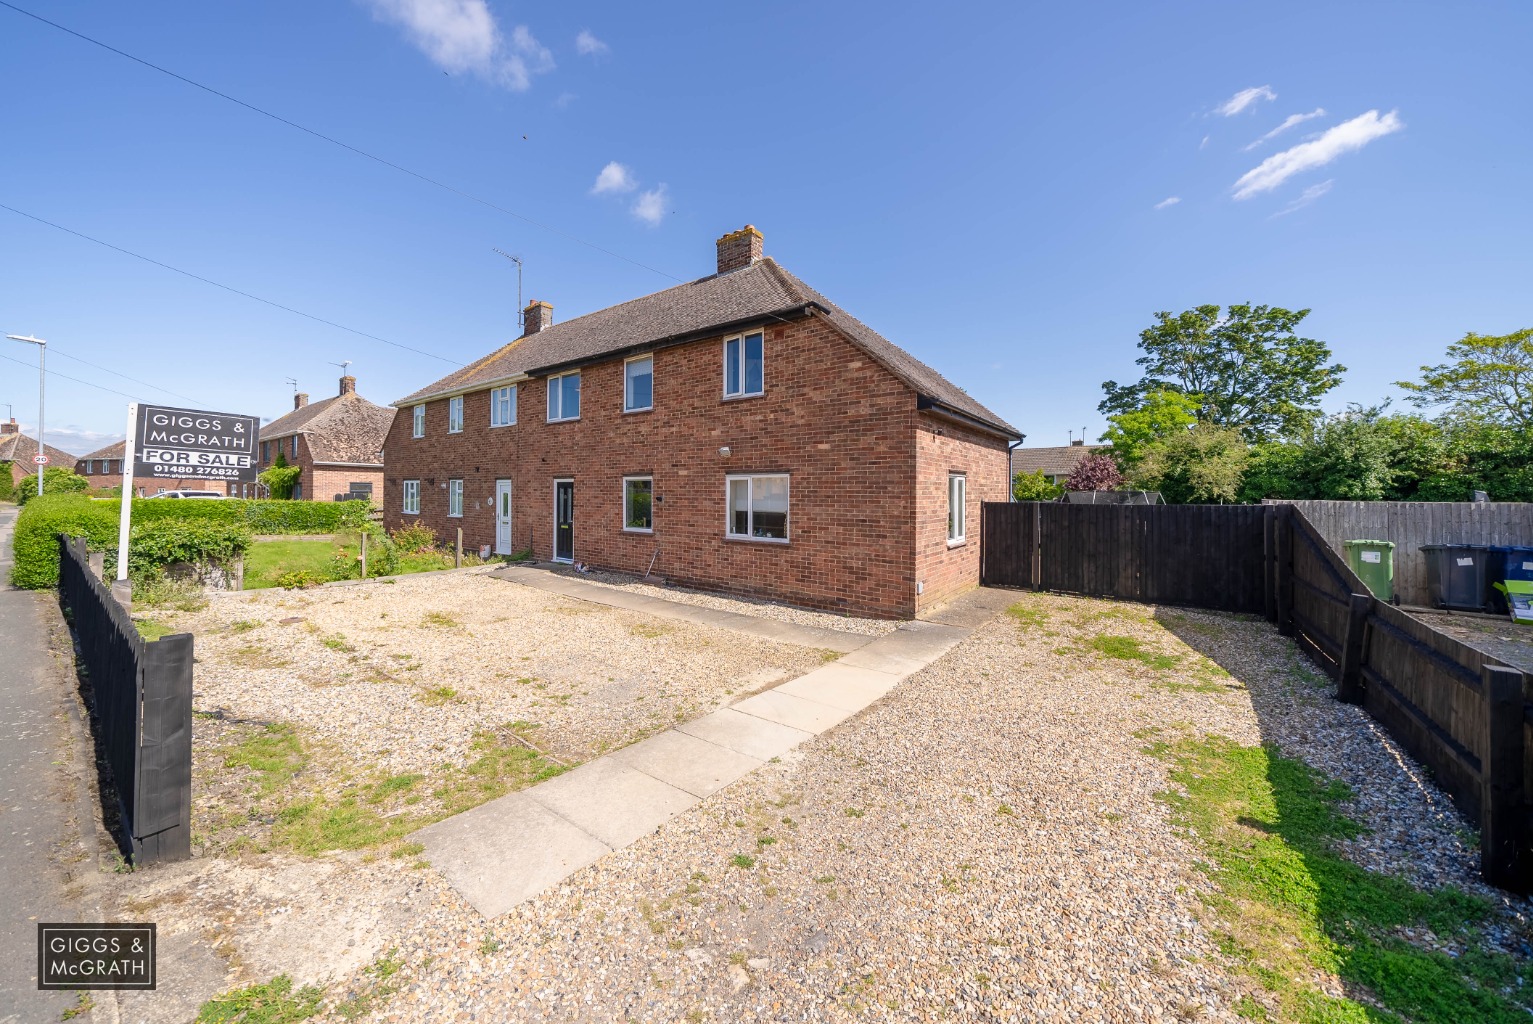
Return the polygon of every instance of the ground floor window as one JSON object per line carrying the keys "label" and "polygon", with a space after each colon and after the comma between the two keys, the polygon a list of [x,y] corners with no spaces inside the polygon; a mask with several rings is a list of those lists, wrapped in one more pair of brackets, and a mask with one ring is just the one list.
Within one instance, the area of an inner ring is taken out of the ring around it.
{"label": "ground floor window", "polygon": [[449,479],[448,484],[448,517],[461,517],[463,513],[463,479]]}
{"label": "ground floor window", "polygon": [[403,483],[402,512],[406,514],[420,514],[420,480],[405,480]]}
{"label": "ground floor window", "polygon": [[651,477],[625,477],[623,482],[624,530],[634,532],[652,532],[653,527],[652,504],[653,482]]}
{"label": "ground floor window", "polygon": [[948,543],[954,545],[964,542],[966,537],[966,476],[960,473],[950,473],[948,485]]}
{"label": "ground floor window", "polygon": [[788,540],[789,494],[789,477],[786,473],[772,475],[730,476],[726,478],[727,524],[726,536],[755,540],[784,542]]}

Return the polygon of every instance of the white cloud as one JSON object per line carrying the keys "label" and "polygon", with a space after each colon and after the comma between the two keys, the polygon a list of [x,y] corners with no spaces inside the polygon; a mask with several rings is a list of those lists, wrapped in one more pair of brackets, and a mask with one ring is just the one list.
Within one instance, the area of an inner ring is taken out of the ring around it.
{"label": "white cloud", "polygon": [[654,189],[645,191],[640,194],[632,209],[633,215],[651,226],[658,226],[667,212],[664,208],[668,201],[667,187],[663,182]]}
{"label": "white cloud", "polygon": [[1180,196],[1171,196],[1153,205],[1155,210],[1161,210],[1173,206],[1181,202]]}
{"label": "white cloud", "polygon": [[1376,109],[1329,129],[1315,138],[1273,155],[1239,178],[1231,188],[1235,199],[1242,200],[1276,188],[1297,174],[1328,164],[1341,155],[1361,148],[1373,140],[1403,129],[1404,125],[1394,110],[1381,117]]}
{"label": "white cloud", "polygon": [[1199,150],[1205,149],[1210,140],[1211,136],[1205,135],[1202,139],[1199,145]]}
{"label": "white cloud", "polygon": [[445,71],[474,74],[517,91],[528,89],[532,76],[553,69],[554,63],[550,51],[537,42],[525,25],[514,28],[509,48],[485,0],[365,0],[377,19],[401,26],[412,43]]}
{"label": "white cloud", "polygon": [[1217,108],[1216,112],[1227,117],[1236,115],[1252,107],[1256,103],[1261,100],[1273,101],[1278,97],[1269,86],[1265,85],[1258,87],[1248,88],[1238,92],[1222,105]]}
{"label": "white cloud", "polygon": [[625,193],[634,190],[638,184],[629,168],[613,160],[604,166],[600,172],[592,189],[592,194]]}
{"label": "white cloud", "polygon": [[594,56],[607,53],[611,49],[606,43],[596,37],[588,30],[583,30],[576,36],[576,50],[580,55]]}
{"label": "white cloud", "polygon": [[1329,179],[1321,183],[1307,187],[1299,196],[1282,209],[1273,214],[1274,217],[1283,216],[1296,211],[1312,203],[1330,191],[1335,179]]}
{"label": "white cloud", "polygon": [[1322,108],[1317,108],[1308,114],[1294,114],[1289,116],[1278,126],[1243,148],[1242,152],[1247,152],[1260,146],[1293,127],[1308,120],[1324,116],[1327,112]]}
{"label": "white cloud", "polygon": [[556,109],[563,110],[568,108],[577,98],[577,94],[570,92],[563,92],[553,101],[553,105]]}

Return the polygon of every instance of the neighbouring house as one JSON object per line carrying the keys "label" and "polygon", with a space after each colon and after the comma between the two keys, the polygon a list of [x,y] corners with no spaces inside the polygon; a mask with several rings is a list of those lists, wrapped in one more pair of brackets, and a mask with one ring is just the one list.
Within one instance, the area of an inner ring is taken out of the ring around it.
{"label": "neighbouring house", "polygon": [[549,303],[529,303],[522,337],[401,400],[386,444],[385,523],[391,528],[419,520],[447,539],[461,527],[466,546],[636,573],[652,572],[674,583],[724,590],[861,615],[906,618],[978,583],[981,502],[1009,499],[1007,448],[1019,432],[956,386],[763,255],[761,234],[750,226],[718,239],[716,274],[555,325]]}
{"label": "neighbouring house", "polygon": [[[126,441],[119,441],[75,459],[75,472],[88,480],[92,491],[104,491],[122,486]],[[173,490],[213,491],[219,494],[230,493],[230,486],[226,481],[195,478],[146,477],[133,478],[133,491],[136,496],[147,497]]]}
{"label": "neighbouring house", "polygon": [[[8,471],[14,489],[29,477],[35,480],[37,469],[34,459],[39,450],[37,440],[22,433],[17,421],[12,417],[8,422],[0,423],[0,471]],[[74,464],[76,456],[44,443],[43,451],[50,460],[47,465],[69,467]]]}
{"label": "neighbouring house", "polygon": [[1092,453],[1110,451],[1111,445],[1088,445],[1082,440],[1072,442],[1068,446],[1017,448],[1011,451],[1011,473],[1013,477],[1019,473],[1030,474],[1041,470],[1044,476],[1053,484],[1062,485],[1074,470],[1079,462]]}
{"label": "neighbouring house", "polygon": [[323,501],[378,498],[385,480],[382,452],[395,410],[366,401],[356,390],[356,378],[348,374],[340,378],[337,396],[310,404],[307,393],[294,395],[294,410],[260,428],[259,458],[262,471],[272,466],[280,452],[288,464],[303,467],[292,497]]}

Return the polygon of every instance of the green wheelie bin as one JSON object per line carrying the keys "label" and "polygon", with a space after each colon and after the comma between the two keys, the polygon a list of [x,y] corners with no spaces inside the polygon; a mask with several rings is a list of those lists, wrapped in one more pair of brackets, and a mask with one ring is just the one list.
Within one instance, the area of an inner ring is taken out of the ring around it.
{"label": "green wheelie bin", "polygon": [[1394,549],[1394,542],[1379,540],[1349,540],[1343,542],[1348,565],[1367,586],[1376,599],[1393,603]]}

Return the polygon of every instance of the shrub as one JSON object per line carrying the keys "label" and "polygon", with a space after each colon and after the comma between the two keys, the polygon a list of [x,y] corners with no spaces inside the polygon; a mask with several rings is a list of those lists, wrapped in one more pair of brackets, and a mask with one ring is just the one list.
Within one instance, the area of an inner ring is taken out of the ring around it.
{"label": "shrub", "polygon": [[79,493],[47,493],[45,481],[45,494],[27,503],[17,518],[13,540],[14,562],[11,571],[11,584],[19,588],[42,589],[57,586],[59,571],[58,535],[83,536],[93,550],[115,549],[117,537],[117,514],[113,504],[94,501]]}
{"label": "shrub", "polygon": [[12,463],[8,461],[0,461],[0,501],[9,502],[15,500],[14,485],[12,475]]}
{"label": "shrub", "polygon": [[[44,497],[53,494],[79,493],[89,491],[89,481],[84,477],[77,474],[70,468],[50,466],[45,468],[43,480]],[[23,506],[37,497],[35,476],[29,476],[22,484],[16,487],[15,500]]]}
{"label": "shrub", "polygon": [[1064,487],[1068,491],[1117,490],[1125,484],[1124,478],[1116,463],[1111,456],[1100,452],[1094,452],[1080,460],[1066,481]]}
{"label": "shrub", "polygon": [[1064,490],[1048,479],[1040,468],[1032,473],[1017,473],[1013,478],[1013,496],[1016,501],[1051,501],[1060,496]]}
{"label": "shrub", "polygon": [[432,550],[436,544],[436,532],[418,519],[412,523],[394,530],[390,536],[393,542],[402,553],[419,553]]}
{"label": "shrub", "polygon": [[166,567],[180,562],[200,566],[227,563],[244,555],[252,541],[252,534],[243,524],[210,522],[177,523],[163,520],[134,525],[132,531],[129,549],[129,576],[136,581],[161,575]]}
{"label": "shrub", "polygon": [[399,549],[380,528],[370,527],[353,535],[339,537],[336,552],[332,559],[331,575],[334,580],[361,579],[361,538],[365,533],[368,542],[367,553],[367,574],[369,578],[392,575],[397,571],[399,560]]}
{"label": "shrub", "polygon": [[[369,521],[370,501],[328,502],[238,499],[210,500],[135,499],[132,512],[134,523],[145,523],[151,520],[196,521],[241,523],[254,534],[323,534],[363,528]],[[103,507],[110,508],[114,519],[118,512],[120,501],[101,502]]]}

